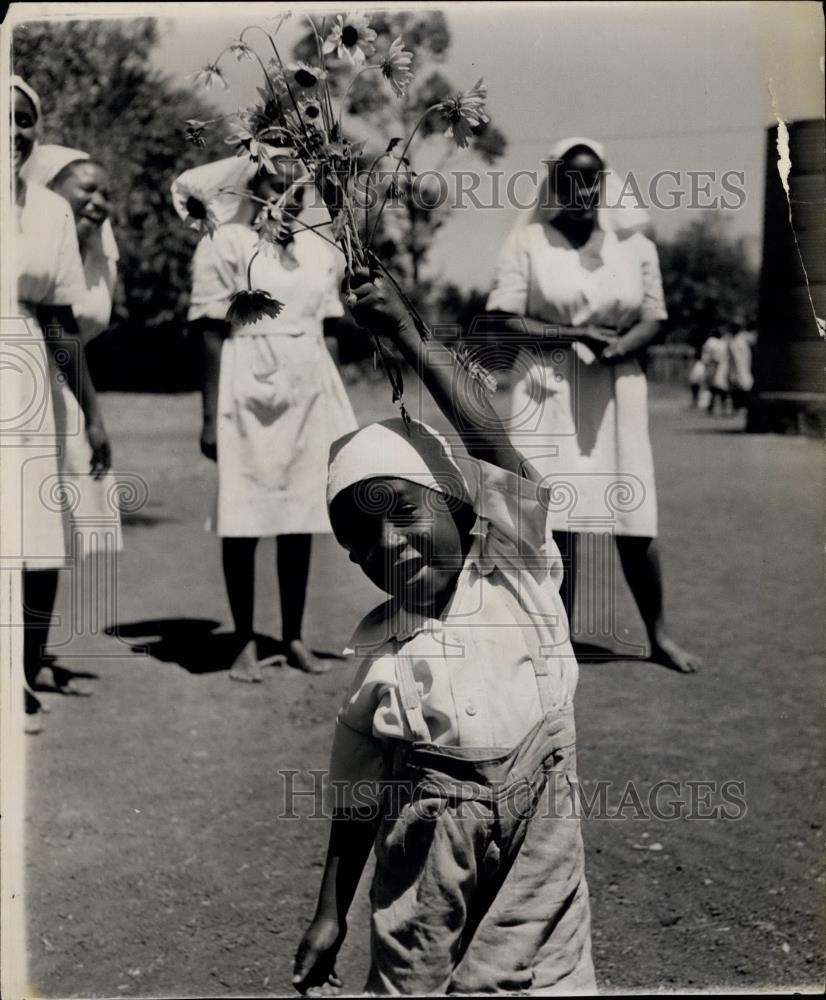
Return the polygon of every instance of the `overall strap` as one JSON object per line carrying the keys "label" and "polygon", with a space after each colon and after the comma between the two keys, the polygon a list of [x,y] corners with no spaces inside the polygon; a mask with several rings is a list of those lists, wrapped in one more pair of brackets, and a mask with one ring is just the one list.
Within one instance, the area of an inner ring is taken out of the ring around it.
{"label": "overall strap", "polygon": [[[556,700],[554,696],[554,689],[548,667],[548,659],[542,652],[542,644],[539,627],[529,622],[519,621],[515,618],[522,632],[534,671],[542,710],[545,715],[556,709]],[[531,616],[532,612],[525,608],[520,600],[518,588],[512,579],[509,571],[505,569],[501,574],[513,598],[522,611]]]}
{"label": "overall strap", "polygon": [[417,741],[431,742],[430,733],[424,718],[421,705],[421,701],[412,669],[410,656],[396,654],[395,660],[395,668],[400,706],[406,723]]}

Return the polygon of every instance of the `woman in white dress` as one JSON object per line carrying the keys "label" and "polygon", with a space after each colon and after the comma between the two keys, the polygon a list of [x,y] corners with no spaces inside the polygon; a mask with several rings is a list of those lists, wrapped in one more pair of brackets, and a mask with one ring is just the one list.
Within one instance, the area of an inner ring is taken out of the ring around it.
{"label": "woman in white dress", "polygon": [[[331,532],[325,502],[326,465],[331,442],[357,425],[338,372],[324,342],[324,320],[344,315],[338,292],[336,251],[312,231],[285,229],[279,242],[264,242],[252,223],[264,202],[273,201],[290,189],[304,170],[299,161],[282,154],[274,158],[275,173],[262,175],[236,157],[186,172],[173,185],[173,198],[182,215],[210,191],[222,193],[209,200],[209,211],[220,224],[214,234],[203,238],[195,251],[189,322],[204,336],[204,369],[202,453],[218,462],[218,488],[215,527],[222,540],[223,569],[237,643],[237,655],[229,673],[232,679],[257,682],[262,678],[254,638],[254,561],[258,538],[276,536],[284,654],[289,664],[311,673],[324,671],[328,665],[314,656],[303,642],[302,627],[313,534]],[[250,287],[265,291],[284,306],[279,315],[226,320],[232,296]],[[226,193],[244,183],[259,202],[254,204]],[[302,189],[298,187],[288,211],[293,216],[300,210]]]}
{"label": "woman in white dress", "polygon": [[514,363],[514,376],[507,403],[509,434],[553,487],[551,524],[567,563],[564,591],[569,618],[572,622],[577,536],[588,531],[613,533],[623,570],[647,628],[652,660],[683,672],[693,672],[698,662],[672,639],[665,624],[662,577],[657,539],[657,507],[647,410],[647,384],[639,359],[666,316],[656,247],[644,232],[644,213],[605,205],[606,158],[600,144],[580,138],[563,141],[550,152],[547,176],[531,223],[514,228],[501,252],[486,310],[496,314],[496,331],[505,331],[522,347]]}
{"label": "woman in white dress", "polygon": [[84,295],[85,281],[72,211],[65,199],[20,175],[34,148],[40,112],[39,96],[22,79],[12,76],[14,193],[16,216],[14,251],[18,280],[19,365],[4,378],[3,405],[5,427],[14,429],[4,440],[4,502],[7,512],[3,547],[5,556],[18,558],[23,567],[24,639],[24,669],[28,688],[26,694],[27,730],[32,733],[40,728],[36,717],[43,707],[31,689],[43,664],[43,650],[48,637],[57,585],[57,570],[67,565],[69,536],[65,519],[66,491],[58,468],[66,437],[59,437],[55,418],[55,391],[67,384],[76,398],[83,423],[77,430],[88,442],[86,471],[96,478],[104,477],[110,466],[110,449],[97,397],[83,361],[73,304]]}
{"label": "woman in white dress", "polygon": [[[83,151],[59,145],[43,145],[38,142],[21,172],[26,181],[48,187],[67,201],[73,212],[84,274],[84,293],[71,304],[84,352],[88,344],[108,328],[111,318],[119,254],[109,218],[110,210],[109,177],[105,168]],[[122,549],[122,541],[117,482],[111,471],[97,477],[90,475],[90,447],[84,435],[76,432],[83,423],[76,396],[61,379],[52,384],[56,429],[62,446],[58,471],[73,500],[69,521],[71,554],[83,572],[86,557],[112,560]],[[74,679],[71,671],[52,666],[54,684],[64,693],[91,694],[90,690]]]}

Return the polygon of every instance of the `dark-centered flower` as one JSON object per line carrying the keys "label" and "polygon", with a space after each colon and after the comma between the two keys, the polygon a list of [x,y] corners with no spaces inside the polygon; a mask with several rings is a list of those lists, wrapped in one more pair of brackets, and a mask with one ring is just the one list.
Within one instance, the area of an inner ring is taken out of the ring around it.
{"label": "dark-centered flower", "polygon": [[393,40],[387,54],[381,64],[382,74],[389,80],[392,89],[397,97],[403,97],[407,87],[413,75],[411,68],[413,53],[404,48],[401,34]]}
{"label": "dark-centered flower", "polygon": [[375,51],[376,32],[370,28],[367,16],[361,13],[352,13],[345,16],[339,15],[323,46],[323,52],[326,54],[335,52],[338,58],[348,58],[354,65],[363,65],[367,57],[372,55]]}
{"label": "dark-centered flower", "polygon": [[297,85],[303,89],[313,89],[327,76],[327,72],[300,61],[290,66],[289,70],[291,77]]}
{"label": "dark-centered flower", "polygon": [[191,228],[203,234],[212,235],[217,228],[217,220],[208,200],[201,190],[182,183],[179,188],[179,195],[186,212],[185,223]]}
{"label": "dark-centered flower", "polygon": [[255,324],[265,316],[276,319],[283,308],[283,304],[274,298],[267,292],[259,289],[248,289],[236,292],[231,296],[230,303],[226,315],[226,321],[232,325],[248,325]]}

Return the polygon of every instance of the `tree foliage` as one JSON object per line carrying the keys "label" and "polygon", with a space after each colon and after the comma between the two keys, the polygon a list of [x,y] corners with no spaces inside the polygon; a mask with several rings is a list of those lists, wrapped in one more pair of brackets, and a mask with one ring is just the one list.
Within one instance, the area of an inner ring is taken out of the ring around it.
{"label": "tree foliage", "polygon": [[741,312],[753,320],[756,312],[758,275],[748,262],[748,249],[744,238],[732,238],[726,230],[725,221],[720,215],[704,214],[684,228],[670,241],[662,243],[659,248],[664,291],[669,317],[664,324],[664,338],[674,342],[687,342],[696,348],[701,347],[706,338]]}
{"label": "tree foliage", "polygon": [[[403,100],[397,99],[376,70],[361,73],[350,86],[352,67],[332,61],[328,64],[330,91],[345,100],[343,123],[345,131],[355,140],[366,142],[365,167],[392,137],[406,137],[411,133],[427,108],[474,84],[475,80],[462,81],[459,87],[444,72],[442,66],[450,52],[451,36],[446,17],[441,11],[370,12],[370,26],[377,32],[376,55],[369,62],[377,62],[397,36],[402,35],[406,48],[414,52],[414,77]],[[388,206],[377,250],[403,279],[411,296],[421,304],[433,290],[422,279],[422,268],[437,232],[449,218],[450,209],[436,189],[440,185],[420,180],[414,197],[396,200]],[[432,170],[443,170],[454,147],[443,140],[444,123],[433,114],[421,123],[408,156],[414,173],[422,158],[429,159]],[[491,122],[476,131],[470,146],[472,153],[485,164],[493,163],[506,152],[507,137]],[[312,64],[318,62],[316,35],[309,29],[294,47],[294,58]]]}
{"label": "tree foliage", "polygon": [[[211,155],[226,155],[226,147],[214,139],[212,149],[198,150],[183,139],[184,120],[210,118],[214,112],[201,98],[175,85],[168,76],[152,67],[150,55],[159,38],[155,21],[150,19],[25,23],[15,29],[13,39],[13,69],[35,88],[42,100],[41,140],[84,149],[110,171],[114,226],[121,254],[120,283],[110,336],[92,344],[100,382],[125,385],[145,377],[156,388],[190,385],[195,374],[173,370],[192,363],[183,336],[190,281],[190,264],[197,237],[183,226],[171,206],[169,187],[176,174]],[[120,374],[107,370],[118,358],[127,359]],[[108,341],[112,356],[104,363]]]}

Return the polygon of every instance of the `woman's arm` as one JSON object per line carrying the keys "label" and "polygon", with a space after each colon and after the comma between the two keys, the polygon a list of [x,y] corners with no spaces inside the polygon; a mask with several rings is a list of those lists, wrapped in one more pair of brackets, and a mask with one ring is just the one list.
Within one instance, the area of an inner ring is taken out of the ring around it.
{"label": "woman's arm", "polygon": [[599,357],[602,361],[608,363],[615,363],[628,359],[641,351],[651,343],[657,336],[660,326],[659,320],[644,320],[637,323],[624,333],[613,343],[608,345]]}
{"label": "woman's arm", "polygon": [[202,454],[213,461],[217,461],[217,429],[218,397],[222,344],[229,331],[228,324],[219,320],[204,318],[193,323],[191,328],[194,333],[200,334],[202,345],[202,399],[203,419],[200,446]]}
{"label": "woman's arm", "polygon": [[314,986],[331,985],[340,987],[341,983],[335,972],[335,959],[347,933],[346,917],[374,841],[380,820],[377,811],[368,809],[363,814],[356,810],[340,811],[332,819],[326,862],[316,912],[298,947],[294,965],[293,984],[301,994]]}
{"label": "woman's arm", "polygon": [[92,452],[90,470],[95,479],[99,479],[111,468],[111,447],[104,426],[98,397],[89,373],[78,325],[70,306],[44,305],[38,308],[38,318],[45,333],[45,340],[58,366],[67,379],[67,383],[77,399],[85,420],[86,432]]}
{"label": "woman's arm", "polygon": [[356,321],[376,335],[389,337],[397,346],[405,359],[420,377],[442,412],[460,434],[469,454],[519,475],[538,479],[538,475],[511,442],[484,389],[457,360],[452,352],[435,340],[422,341],[403,304],[389,284],[381,279],[365,280],[366,275],[357,275],[351,289],[357,301],[350,307]]}
{"label": "woman's arm", "polygon": [[598,353],[607,345],[617,341],[617,330],[592,324],[580,326],[571,326],[503,312],[491,312],[477,318],[474,327],[474,332],[494,341],[506,334],[508,342],[519,345],[540,342],[582,342]]}

